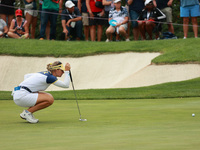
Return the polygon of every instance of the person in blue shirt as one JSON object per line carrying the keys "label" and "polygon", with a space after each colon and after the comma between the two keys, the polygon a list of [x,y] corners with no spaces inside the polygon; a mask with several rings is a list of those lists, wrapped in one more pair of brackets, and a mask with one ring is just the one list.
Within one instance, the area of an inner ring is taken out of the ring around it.
{"label": "person in blue shirt", "polygon": [[[36,73],[26,74],[24,77],[24,81],[23,81],[18,85],[20,86],[15,87],[13,92],[12,93],[14,102],[19,106],[24,107],[29,107],[29,108],[23,111],[20,115],[21,118],[26,120],[30,123],[38,123],[39,120],[34,117],[33,113],[37,111],[48,107],[53,104],[54,100],[53,96],[49,93],[43,92],[41,91],[45,91],[51,84],[57,85],[56,86],[64,88],[68,88],[70,83],[69,71],[71,67],[69,63],[65,63],[65,68],[62,63],[60,61],[56,61],[53,63],[51,63],[47,65],[47,71],[44,71]],[[61,77],[65,73],[65,77],[64,81],[58,80],[57,77]]]}
{"label": "person in blue shirt", "polygon": [[193,26],[194,37],[197,38],[198,36],[198,26],[197,17],[200,16],[199,1],[197,0],[180,0],[181,3],[180,8],[180,15],[183,19],[183,23],[184,39],[188,38],[187,37],[188,31],[189,18],[191,17],[191,19]]}

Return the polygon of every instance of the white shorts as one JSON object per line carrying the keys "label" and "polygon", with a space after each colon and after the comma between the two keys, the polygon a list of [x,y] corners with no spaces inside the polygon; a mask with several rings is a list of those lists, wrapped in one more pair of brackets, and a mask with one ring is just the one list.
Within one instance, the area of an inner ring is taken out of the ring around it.
{"label": "white shorts", "polygon": [[128,27],[127,23],[125,24],[123,24],[116,28],[112,26],[111,26],[114,30],[115,33],[116,31],[119,35],[119,27],[123,27],[126,31]]}
{"label": "white shorts", "polygon": [[36,17],[38,16],[38,10],[25,10],[24,13],[26,17],[26,13],[29,13],[31,16]]}
{"label": "white shorts", "polygon": [[15,103],[19,106],[24,107],[30,107],[35,106],[36,103],[38,98],[38,93],[31,93],[27,91],[24,89],[19,89],[21,90],[14,91],[13,94],[13,99]]}

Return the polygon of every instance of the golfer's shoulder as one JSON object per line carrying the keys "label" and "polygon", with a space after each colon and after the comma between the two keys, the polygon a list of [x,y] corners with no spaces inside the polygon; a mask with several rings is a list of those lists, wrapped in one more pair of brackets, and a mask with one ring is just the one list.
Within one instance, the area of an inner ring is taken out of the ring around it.
{"label": "golfer's shoulder", "polygon": [[43,76],[47,83],[52,83],[56,81],[57,81],[57,77],[56,77],[53,75],[48,71],[43,71],[38,73]]}

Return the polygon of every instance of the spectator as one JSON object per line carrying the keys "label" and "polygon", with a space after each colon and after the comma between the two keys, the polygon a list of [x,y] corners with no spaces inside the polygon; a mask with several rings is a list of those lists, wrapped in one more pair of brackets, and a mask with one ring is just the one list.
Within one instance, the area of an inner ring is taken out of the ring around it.
{"label": "spectator", "polygon": [[[70,0],[71,1],[74,3],[75,7],[78,7],[78,0]],[[67,0],[65,0],[67,1],[69,1]]]}
{"label": "spectator", "polygon": [[[15,0],[0,0],[0,15],[1,19],[2,19],[6,22],[7,22],[8,27],[9,29],[12,19],[14,18],[15,10],[14,6]],[[8,23],[6,19],[6,17],[8,19]]]}
{"label": "spectator", "polygon": [[183,17],[183,23],[184,39],[188,38],[187,37],[188,31],[189,17],[191,17],[191,19],[193,26],[194,37],[197,38],[198,36],[198,27],[197,18],[199,15],[200,14],[199,9],[199,1],[197,0],[181,0],[180,11],[180,16]]}
{"label": "spectator", "polygon": [[10,26],[8,34],[8,36],[12,38],[25,39],[26,37],[26,40],[29,36],[29,32],[27,24],[27,21],[23,18],[22,17],[22,10],[18,9],[15,12],[16,19],[13,19]]}
{"label": "spectator", "polygon": [[72,34],[71,32],[75,31],[76,33],[76,40],[80,40],[82,35],[82,21],[81,21],[82,19],[81,14],[79,10],[72,1],[67,1],[65,4],[66,9],[64,10],[63,10],[61,18],[62,22],[63,32],[64,33],[66,34],[68,41],[69,39],[69,35],[73,35]]}
{"label": "spectator", "polygon": [[[48,21],[46,28],[46,33],[45,31],[46,35],[46,39],[49,40],[50,38],[50,22]],[[40,19],[41,21],[41,16],[42,8],[43,0],[39,0],[39,13]],[[40,31],[41,29],[41,23],[40,25]]]}
{"label": "spectator", "polygon": [[[126,3],[125,8],[127,9],[129,21],[128,19],[128,25],[126,33],[127,31],[127,38],[129,39],[130,34],[130,30],[131,24],[130,19],[129,8],[129,7]],[[117,37],[116,36],[116,38],[117,38]],[[120,38],[120,37],[119,36],[119,38]]]}
{"label": "spectator", "polygon": [[111,9],[109,13],[109,19],[108,21],[112,20],[116,20],[117,22],[115,27],[111,26],[110,25],[106,31],[107,38],[106,42],[109,42],[110,36],[112,33],[117,32],[117,34],[119,34],[126,38],[126,41],[130,41],[129,40],[127,36],[126,29],[127,31],[128,14],[127,9],[125,7],[121,6],[121,0],[115,0],[114,3],[115,8]]}
{"label": "spectator", "polygon": [[97,27],[97,41],[101,41],[103,31],[103,27],[102,26],[104,23],[101,18],[104,14],[104,9],[100,5],[99,7],[95,6],[95,2],[99,2],[99,4],[103,1],[101,0],[86,0],[86,4],[89,14],[89,18],[90,16],[89,20],[90,32],[91,41],[96,41],[96,25]]}
{"label": "spectator", "polygon": [[137,19],[141,13],[144,7],[144,0],[127,0],[127,4],[129,5],[129,11],[130,19],[132,24],[133,30],[134,40],[138,40],[140,33],[137,21],[136,21]]}
{"label": "spectator", "polygon": [[40,36],[40,40],[43,40],[45,36],[46,27],[48,22],[50,21],[50,40],[55,40],[56,38],[56,26],[58,13],[61,13],[62,8],[63,0],[43,0],[42,10],[41,19],[41,25]]}
{"label": "spectator", "polygon": [[[108,28],[109,26],[108,20],[109,18],[109,12],[113,7],[114,9],[114,5],[113,1],[115,0],[103,0],[102,3],[104,6],[105,16],[104,14],[105,18],[105,27]],[[111,33],[110,38],[109,40],[112,41],[112,35]]]}
{"label": "spectator", "polygon": [[103,0],[102,3],[104,6],[105,14],[105,18],[107,18],[106,21],[106,25],[108,28],[109,24],[107,20],[109,19],[109,12],[113,7],[114,9],[114,5],[113,0]]}
{"label": "spectator", "polygon": [[25,6],[25,14],[24,12],[27,21],[27,25],[29,29],[31,25],[31,38],[34,39],[35,39],[35,33],[37,22],[38,10],[37,12],[36,0],[24,0]]}
{"label": "spectator", "polygon": [[6,22],[2,19],[0,19],[0,38],[6,37],[8,30],[8,28]]}
{"label": "spectator", "polygon": [[168,27],[168,31],[174,34],[174,28],[172,22],[172,6],[173,0],[154,0],[153,3],[154,1],[154,6],[160,9],[166,16],[166,20],[168,24],[167,23]]}
{"label": "spectator", "polygon": [[87,0],[78,0],[78,6],[79,10],[82,14],[82,22],[84,29],[85,40],[88,41],[89,39],[89,16],[87,12],[86,1]]}
{"label": "spectator", "polygon": [[161,25],[157,22],[162,20],[166,18],[166,16],[157,8],[153,5],[153,0],[146,0],[145,3],[145,7],[141,14],[140,15],[138,19],[138,23],[140,31],[142,35],[143,40],[146,40],[146,34],[145,36],[146,32],[147,32],[149,36],[149,39],[151,40],[153,39],[152,36],[154,31],[156,34],[156,39],[158,38],[158,34],[160,29],[159,30],[159,25]]}

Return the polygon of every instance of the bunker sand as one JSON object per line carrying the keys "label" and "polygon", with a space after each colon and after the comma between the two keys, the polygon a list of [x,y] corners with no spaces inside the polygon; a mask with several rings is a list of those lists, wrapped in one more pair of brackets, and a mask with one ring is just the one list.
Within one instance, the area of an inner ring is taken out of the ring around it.
{"label": "bunker sand", "polygon": [[[73,58],[65,57],[67,58],[41,57],[24,57],[4,56],[0,56],[1,67],[0,80],[1,83],[0,88],[1,91],[12,91],[14,87],[19,85],[19,83],[23,81],[25,74],[43,71],[46,71],[46,65],[51,62],[53,62],[58,60],[64,63],[69,62],[72,68],[71,69],[73,77],[73,81],[75,85],[75,89],[91,89],[114,88],[122,88],[139,87],[153,85],[168,82],[182,81],[198,77],[200,76],[200,65],[196,64],[162,65],[151,65],[151,60],[160,55],[159,53],[137,53],[127,52],[129,53],[111,54],[84,57],[78,58]],[[48,91],[67,90],[52,85],[46,90]],[[62,76],[61,80],[65,80]],[[73,88],[70,86],[70,91]]]}

